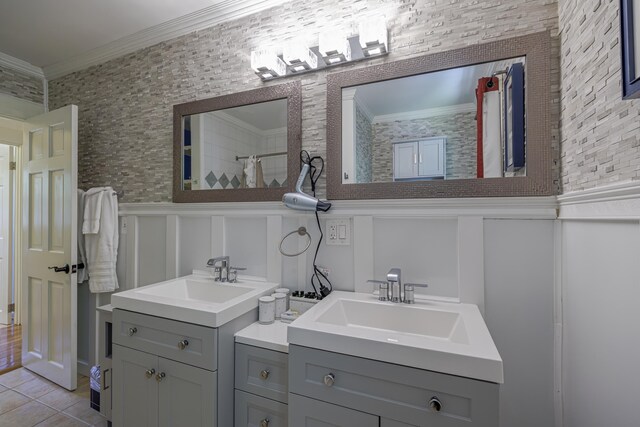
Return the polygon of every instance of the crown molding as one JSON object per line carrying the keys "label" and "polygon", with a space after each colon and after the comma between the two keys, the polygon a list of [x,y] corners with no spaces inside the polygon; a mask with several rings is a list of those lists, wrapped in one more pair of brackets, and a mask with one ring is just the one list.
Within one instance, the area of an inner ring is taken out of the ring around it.
{"label": "crown molding", "polygon": [[420,110],[383,115],[379,115],[374,117],[373,123],[380,123],[428,118],[437,116],[450,115],[464,113],[476,112],[477,108],[476,104],[472,103],[462,104],[450,106],[432,108]]}
{"label": "crown molding", "polygon": [[94,49],[65,61],[44,67],[44,75],[49,79],[59,78],[70,73],[88,68],[156,44],[193,32],[201,30],[259,12],[282,4],[289,0],[226,0],[219,3],[192,13],[143,30]]}
{"label": "crown molding", "polygon": [[18,71],[24,74],[39,78],[44,79],[45,75],[42,69],[27,62],[4,53],[0,52],[0,65],[13,70]]}

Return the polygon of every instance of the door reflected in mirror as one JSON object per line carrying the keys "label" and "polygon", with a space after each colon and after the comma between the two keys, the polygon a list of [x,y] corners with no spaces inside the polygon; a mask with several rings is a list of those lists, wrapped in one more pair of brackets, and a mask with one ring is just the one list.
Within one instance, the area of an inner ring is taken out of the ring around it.
{"label": "door reflected in mirror", "polygon": [[279,99],[271,101],[183,116],[182,121],[182,190],[220,190],[254,188],[284,188],[288,187],[287,172],[287,99]]}
{"label": "door reflected in mirror", "polygon": [[367,84],[342,88],[342,184],[487,178],[526,176],[525,95],[525,57],[456,68]]}

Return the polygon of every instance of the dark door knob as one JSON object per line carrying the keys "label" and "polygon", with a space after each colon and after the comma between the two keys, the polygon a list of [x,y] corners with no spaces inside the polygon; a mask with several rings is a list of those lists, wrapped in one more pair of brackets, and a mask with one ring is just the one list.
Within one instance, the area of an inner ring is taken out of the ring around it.
{"label": "dark door knob", "polygon": [[67,264],[66,263],[63,267],[55,266],[51,266],[47,268],[56,272],[63,272],[67,274],[69,273],[70,269],[69,265]]}

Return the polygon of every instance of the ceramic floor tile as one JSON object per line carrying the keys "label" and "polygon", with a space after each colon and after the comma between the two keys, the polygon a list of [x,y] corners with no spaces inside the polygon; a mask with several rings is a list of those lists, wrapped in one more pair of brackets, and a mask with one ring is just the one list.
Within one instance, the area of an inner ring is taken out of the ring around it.
{"label": "ceramic floor tile", "polygon": [[10,411],[0,415],[0,427],[32,427],[56,414],[56,411],[36,401],[32,401],[30,402]]}
{"label": "ceramic floor tile", "polygon": [[59,411],[62,411],[80,402],[84,401],[88,407],[89,405],[89,400],[88,393],[86,396],[77,390],[73,392],[70,392],[61,388],[57,388],[57,389],[39,397],[36,399],[40,402]]}
{"label": "ceramic floor tile", "polygon": [[0,394],[0,415],[10,411],[31,401],[28,397],[11,390],[6,390]]}
{"label": "ceramic floor tile", "polygon": [[38,376],[32,373],[24,368],[21,368],[11,371],[0,376],[0,384],[8,388],[13,388],[17,386],[35,378],[39,378]]}
{"label": "ceramic floor tile", "polygon": [[81,421],[60,413],[48,418],[35,426],[37,427],[85,427],[89,425]]}
{"label": "ceramic floor tile", "polygon": [[98,425],[106,419],[98,412],[91,408],[88,402],[82,401],[70,407],[63,411],[64,413],[87,423],[93,425]]}
{"label": "ceramic floor tile", "polygon": [[8,390],[7,388],[1,385],[0,386],[0,393],[4,392],[4,391]]}
{"label": "ceramic floor tile", "polygon": [[31,398],[35,399],[46,394],[55,390],[59,389],[61,387],[47,380],[37,377],[39,378],[34,378],[14,388],[14,390]]}

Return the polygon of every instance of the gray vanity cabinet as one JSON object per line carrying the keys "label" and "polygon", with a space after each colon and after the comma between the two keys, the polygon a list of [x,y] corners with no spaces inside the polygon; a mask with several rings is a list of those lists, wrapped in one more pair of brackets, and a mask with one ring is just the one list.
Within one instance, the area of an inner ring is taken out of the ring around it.
{"label": "gray vanity cabinet", "polygon": [[[380,418],[377,423],[383,427],[496,427],[498,423],[498,384],[481,381],[368,359],[292,345],[289,345],[289,385],[290,423],[296,426],[319,425],[323,424],[304,423],[303,412],[322,406],[320,401],[331,405],[324,410],[316,410],[318,419],[325,421],[330,425],[379,425],[375,424],[343,424],[332,421],[333,413],[349,409]],[[302,405],[293,405],[294,400]],[[301,401],[299,397],[309,398]]]}
{"label": "gray vanity cabinet", "polygon": [[235,427],[277,427],[298,426],[298,424],[289,424],[287,412],[288,392],[288,354],[245,344],[235,343]]}
{"label": "gray vanity cabinet", "polygon": [[374,415],[339,406],[297,395],[291,393],[290,398],[289,420],[291,426],[302,427],[375,427],[379,427],[379,417]]}
{"label": "gray vanity cabinet", "polygon": [[114,359],[115,408],[113,415],[115,426],[178,426],[182,425],[197,426],[215,426],[216,414],[216,373],[166,359],[140,351],[116,345]]}

